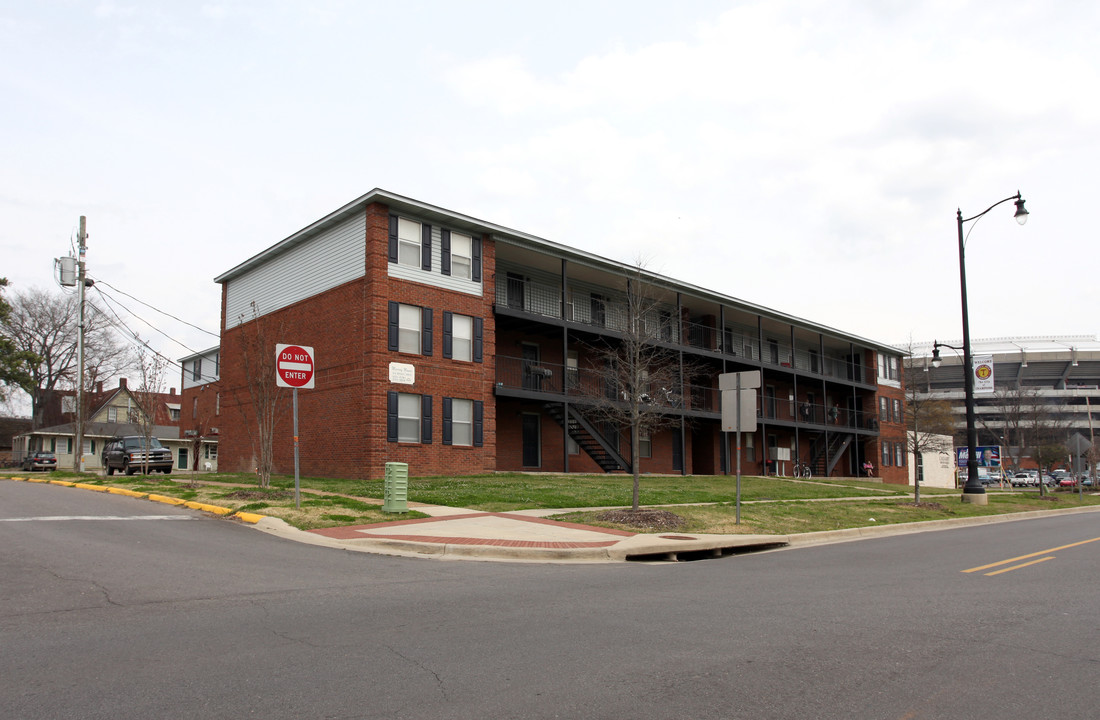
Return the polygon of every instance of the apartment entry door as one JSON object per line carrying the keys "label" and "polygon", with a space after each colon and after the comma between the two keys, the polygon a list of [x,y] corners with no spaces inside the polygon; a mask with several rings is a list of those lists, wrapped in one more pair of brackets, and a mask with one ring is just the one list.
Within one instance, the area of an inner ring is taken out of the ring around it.
{"label": "apartment entry door", "polygon": [[540,415],[533,413],[524,413],[521,420],[522,428],[522,467],[541,467],[541,462],[540,452],[541,444]]}

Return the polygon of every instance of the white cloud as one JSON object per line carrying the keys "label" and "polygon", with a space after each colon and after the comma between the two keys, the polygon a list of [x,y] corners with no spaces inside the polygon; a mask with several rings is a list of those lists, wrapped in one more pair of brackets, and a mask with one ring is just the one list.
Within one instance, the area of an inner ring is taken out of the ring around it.
{"label": "white cloud", "polygon": [[[1100,159],[1099,5],[1076,3],[1051,8],[1034,2],[693,1],[668,14],[667,5],[637,0],[587,7],[582,26],[573,13],[514,3],[417,4],[279,3],[269,6],[213,2],[188,8],[170,4],[78,3],[64,13],[31,3],[0,18],[0,82],[7,104],[0,123],[6,171],[0,179],[0,241],[17,284],[49,284],[49,259],[66,251],[69,231],[81,213],[90,216],[92,267],[142,295],[215,320],[220,296],[211,278],[376,185],[625,262],[643,255],[658,272],[880,340],[959,334],[955,208],[974,214],[1020,188],[1034,214],[1025,229],[992,212],[972,234],[972,320],[976,336],[1092,330],[1096,295],[1066,280],[1097,264],[1091,216],[1093,178]],[[164,278],[147,284],[140,259],[151,238],[169,262]],[[998,289],[1023,278],[1060,289],[1020,301]]]}

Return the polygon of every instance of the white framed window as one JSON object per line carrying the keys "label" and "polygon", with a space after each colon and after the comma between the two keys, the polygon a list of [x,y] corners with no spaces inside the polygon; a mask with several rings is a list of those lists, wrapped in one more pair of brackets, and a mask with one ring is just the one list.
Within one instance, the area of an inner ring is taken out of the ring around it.
{"label": "white framed window", "polygon": [[180,420],[181,410],[178,408],[169,408],[170,419],[176,421]]}
{"label": "white framed window", "polygon": [[118,412],[118,408],[114,406],[109,406],[107,409],[107,421],[111,423],[117,422]]}
{"label": "white framed window", "polygon": [[472,358],[474,326],[473,317],[455,314],[452,318],[452,359],[470,362]]}
{"label": "white framed window", "polygon": [[398,327],[398,348],[400,352],[420,354],[421,350],[421,332],[422,312],[420,307],[401,304],[399,308]]}
{"label": "white framed window", "polygon": [[416,394],[398,393],[398,442],[420,443],[421,416],[421,396]]}
{"label": "white framed window", "polygon": [[451,270],[451,276],[466,279],[472,279],[472,236],[451,232],[450,236]]}
{"label": "white framed window", "polygon": [[463,446],[473,446],[473,401],[468,399],[451,399],[451,421],[452,445]]}
{"label": "white framed window", "polygon": [[878,365],[878,375],[880,380],[883,380],[895,382],[900,380],[899,365],[899,360],[897,356],[886,356],[880,353],[877,355]]}
{"label": "white framed window", "polygon": [[652,443],[650,435],[648,434],[639,434],[639,456],[642,458],[652,458]]}
{"label": "white framed window", "polygon": [[402,218],[398,218],[398,264],[419,268],[421,267],[421,227],[420,223]]}

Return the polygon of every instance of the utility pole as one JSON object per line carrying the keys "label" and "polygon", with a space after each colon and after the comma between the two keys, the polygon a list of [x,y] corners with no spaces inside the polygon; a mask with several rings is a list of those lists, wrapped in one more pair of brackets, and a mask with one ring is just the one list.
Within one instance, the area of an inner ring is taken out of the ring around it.
{"label": "utility pole", "polygon": [[85,288],[86,266],[86,217],[80,215],[78,240],[79,244],[78,267],[78,275],[77,279],[79,298],[78,357],[78,374],[76,399],[77,415],[75,436],[76,446],[74,450],[74,470],[78,472],[84,472],[83,434],[84,428],[84,344],[85,322]]}

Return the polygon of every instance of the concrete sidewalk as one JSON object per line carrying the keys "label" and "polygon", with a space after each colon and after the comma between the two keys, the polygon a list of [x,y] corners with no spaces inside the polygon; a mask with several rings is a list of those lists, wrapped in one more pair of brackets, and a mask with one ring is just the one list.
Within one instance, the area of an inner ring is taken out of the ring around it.
{"label": "concrete sidewalk", "polygon": [[1053,515],[1100,512],[1100,507],[1084,507],[895,524],[788,535],[668,533],[637,533],[552,520],[545,516],[573,512],[580,509],[486,512],[411,503],[410,507],[433,517],[306,531],[298,530],[275,518],[265,518],[255,525],[264,531],[301,542],[372,553],[452,559],[535,562],[576,562],[599,563],[630,561],[650,562],[696,560],[778,548],[840,542],[1047,517]]}
{"label": "concrete sidewalk", "polygon": [[490,512],[411,503],[409,507],[432,517],[307,531],[297,530],[276,519],[266,518],[255,525],[261,530],[302,542],[376,553],[463,559],[566,562],[672,561],[722,556],[751,550],[778,547],[788,544],[786,536],[760,535],[720,535],[665,533],[637,533],[552,520],[541,516],[567,513],[575,510]]}

